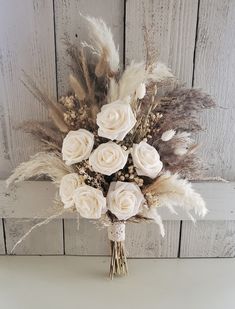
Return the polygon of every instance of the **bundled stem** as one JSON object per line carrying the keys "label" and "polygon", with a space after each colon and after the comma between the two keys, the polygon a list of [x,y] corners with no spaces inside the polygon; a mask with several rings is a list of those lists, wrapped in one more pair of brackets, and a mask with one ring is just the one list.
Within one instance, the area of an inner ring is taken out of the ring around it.
{"label": "bundled stem", "polygon": [[125,249],[124,241],[112,241],[111,239],[110,243],[111,247],[111,256],[110,267],[110,271],[109,275],[112,280],[115,275],[127,275],[128,271],[126,254]]}

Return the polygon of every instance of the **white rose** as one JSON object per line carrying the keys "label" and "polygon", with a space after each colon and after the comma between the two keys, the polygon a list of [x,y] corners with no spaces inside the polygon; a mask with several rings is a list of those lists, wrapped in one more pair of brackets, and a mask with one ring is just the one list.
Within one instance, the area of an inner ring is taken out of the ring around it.
{"label": "white rose", "polygon": [[106,199],[103,195],[102,191],[100,191],[100,190],[87,185],[84,185],[79,187],[75,190],[73,198],[74,198],[75,205],[78,212],[82,217],[89,219],[98,219],[101,217],[102,213],[105,213],[106,209]]}
{"label": "white rose", "polygon": [[112,140],[123,140],[129,131],[135,126],[136,120],[129,103],[130,102],[118,100],[116,101],[102,106],[101,112],[97,114],[97,124],[99,127],[98,131],[98,135]]}
{"label": "white rose", "polygon": [[92,167],[95,172],[98,172],[102,174],[110,176],[112,174],[116,172],[124,167],[127,161],[128,156],[128,152],[126,151],[120,146],[115,143],[110,141],[111,142],[104,143],[100,145],[94,150],[90,156],[89,161],[89,163]]}
{"label": "white rose", "polygon": [[74,206],[74,200],[73,198],[74,192],[79,186],[83,184],[83,180],[82,177],[75,173],[71,173],[66,175],[61,179],[59,193],[61,199],[64,205],[64,208],[69,208]]}
{"label": "white rose", "polygon": [[119,182],[111,182],[107,196],[107,206],[110,211],[120,220],[126,220],[131,217],[135,215],[140,211],[142,206],[145,201],[144,197],[139,187],[135,183],[127,182],[123,182],[117,181]]}
{"label": "white rose", "polygon": [[155,178],[160,172],[162,169],[163,165],[161,161],[160,162],[160,157],[156,149],[155,148],[144,141],[143,141],[138,144],[133,144],[133,148],[131,152],[134,166],[136,167],[136,171],[138,175],[142,176],[146,176],[151,178]]}
{"label": "white rose", "polygon": [[78,163],[88,158],[93,148],[94,142],[94,135],[88,131],[84,129],[80,129],[76,131],[70,131],[63,140],[62,151],[63,160],[65,160],[67,165],[71,165],[75,163]]}

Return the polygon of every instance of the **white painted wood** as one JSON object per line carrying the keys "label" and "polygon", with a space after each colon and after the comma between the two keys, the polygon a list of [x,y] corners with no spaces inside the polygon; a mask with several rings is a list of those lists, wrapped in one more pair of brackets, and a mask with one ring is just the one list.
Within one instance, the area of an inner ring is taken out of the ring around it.
{"label": "white painted wood", "polygon": [[144,16],[144,12],[145,10],[146,22],[149,30],[153,25],[154,33],[153,38],[152,38],[159,53],[159,59],[171,67],[174,73],[191,87],[193,67],[193,59],[195,40],[195,35],[197,15],[197,1],[193,0],[182,0],[178,1],[172,0],[159,0],[155,1],[149,0],[128,0],[126,6],[126,63],[129,63],[133,59],[141,61],[145,55],[145,49],[143,32]]}
{"label": "white painted wood", "polygon": [[[28,159],[30,155],[34,154],[40,150],[40,145],[29,135],[15,129],[22,121],[31,119],[42,120],[48,119],[46,110],[35,99],[23,85],[21,81],[24,78],[22,70],[32,77],[49,95],[56,96],[55,52],[54,35],[53,8],[53,1],[41,0],[25,0],[18,2],[10,0],[8,1],[0,1],[0,65],[1,69],[0,80],[0,178],[4,178],[8,176],[13,168],[23,161]],[[38,237],[32,236],[32,242],[26,240],[17,253],[24,254],[28,253],[47,254],[59,252],[58,243],[59,237],[62,242],[62,233],[53,234],[60,230],[62,222],[56,221],[44,229],[50,233],[36,234]],[[18,235],[27,230],[28,226],[34,222],[32,221],[25,225],[6,220],[6,226],[9,231],[14,231],[14,233],[8,233],[8,248],[14,243]],[[30,202],[33,203],[33,197]]]}
{"label": "white painted wood", "polygon": [[108,277],[109,258],[98,257],[19,257],[1,256],[0,261],[0,271],[1,275],[0,286],[0,295],[2,308],[12,309],[75,308],[120,309],[138,308],[185,309],[234,309],[235,271],[235,259],[194,259],[182,260],[170,259],[166,260],[156,259],[129,259],[129,275],[124,278],[116,278],[111,282]]}
{"label": "white painted wood", "polygon": [[3,226],[2,219],[0,219],[0,255],[5,254],[5,248],[4,239]]}
{"label": "white painted wood", "polygon": [[[23,241],[19,245],[14,251],[13,254],[20,255],[60,255],[64,253],[63,246],[63,231],[62,220],[53,220],[53,221],[36,229]],[[10,254],[11,250],[16,243],[30,228],[42,220],[15,219],[9,219],[5,221],[6,245],[7,253]]]}
{"label": "white painted wood", "polygon": [[64,222],[65,244],[65,254],[68,255],[109,255],[110,252],[109,247],[109,242],[106,229],[98,230],[94,222],[86,220],[80,219],[79,225],[79,229],[78,231],[77,220],[75,219],[65,219]]}
{"label": "white painted wood", "polygon": [[164,238],[160,235],[159,228],[156,224],[152,223],[131,224],[127,224],[126,247],[129,257],[137,257],[142,258],[149,257],[166,258],[170,258],[177,257],[180,231],[180,221],[164,221],[164,225],[166,234]]}
{"label": "white painted wood", "polygon": [[[0,218],[32,218],[36,217],[40,218],[44,218],[55,213],[55,208],[52,203],[56,193],[56,188],[51,182],[41,181],[29,181],[17,184],[9,189],[6,189],[5,182],[0,180]],[[235,198],[235,183],[233,182],[228,183],[216,182],[200,182],[196,183],[193,183],[193,187],[201,194],[206,201],[209,212],[205,218],[207,220],[235,220],[235,206],[234,202]],[[158,209],[164,220],[189,220],[189,217],[183,212],[179,210],[178,215],[174,215],[165,209]],[[64,215],[63,218],[74,218],[73,214]],[[199,218],[199,220],[205,220],[203,219]]]}
{"label": "white painted wood", "polygon": [[180,256],[183,257],[235,257],[235,221],[200,221],[194,226],[192,222],[183,222],[182,229],[181,245]]}
{"label": "white painted wood", "polygon": [[88,30],[83,18],[78,13],[95,17],[103,18],[112,30],[116,44],[119,45],[120,59],[123,59],[123,52],[124,14],[124,0],[96,0],[95,2],[92,0],[57,0],[55,3],[55,22],[57,62],[57,69],[58,89],[59,95],[65,94],[68,90],[68,76],[70,70],[68,66],[70,60],[66,52],[66,47],[62,39],[66,36],[68,38],[69,42],[78,46],[80,45],[81,41],[87,40],[88,36]]}
{"label": "white painted wood", "polygon": [[[125,241],[127,253],[129,257],[172,257],[177,257],[179,238],[179,221],[166,221],[165,224],[166,234],[165,239],[161,237],[158,226],[155,224],[127,224],[126,229],[126,239]],[[65,219],[65,224],[64,228],[65,234],[65,255],[109,255],[110,251],[109,242],[106,229],[98,230],[95,224],[86,220],[80,220],[80,227],[77,231],[77,222],[73,219]]]}
{"label": "white painted wood", "polygon": [[29,158],[29,155],[33,154],[40,150],[39,144],[29,135],[15,129],[24,120],[36,119],[38,120],[47,119],[47,112],[35,99],[23,85],[21,81],[24,78],[22,69],[38,83],[44,87],[45,91],[51,95],[56,95],[54,34],[53,23],[53,5],[52,1],[42,0],[24,0],[20,2],[10,1],[1,1],[0,20],[0,52],[1,56],[0,61],[1,68],[0,81],[0,120],[1,126],[0,136],[1,140],[0,163],[0,177],[4,178],[10,173],[11,169],[23,161]]}
{"label": "white painted wood", "polygon": [[208,174],[216,176],[218,175],[230,180],[235,180],[235,158],[234,154],[235,150],[235,103],[234,99],[235,95],[235,30],[235,2],[232,0],[219,1],[221,0],[201,0],[200,4],[198,30],[198,37],[196,46],[195,63],[195,73],[194,86],[201,87],[206,91],[214,96],[219,107],[213,112],[209,111],[202,118],[202,122],[207,131],[201,133],[199,140],[206,146],[201,149],[202,156],[208,163],[209,167]]}

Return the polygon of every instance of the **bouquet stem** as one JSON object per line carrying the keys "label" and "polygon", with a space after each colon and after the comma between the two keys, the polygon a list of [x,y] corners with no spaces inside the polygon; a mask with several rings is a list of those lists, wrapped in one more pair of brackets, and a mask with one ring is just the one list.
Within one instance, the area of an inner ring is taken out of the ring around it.
{"label": "bouquet stem", "polygon": [[121,222],[113,222],[108,228],[108,236],[110,240],[111,251],[110,272],[110,277],[112,280],[115,275],[125,275],[128,273],[127,262],[125,247],[124,240],[125,242],[125,223]]}
{"label": "bouquet stem", "polygon": [[110,267],[110,271],[109,275],[112,280],[115,275],[127,275],[128,272],[127,261],[125,250],[124,241],[111,241],[113,240],[110,241],[111,247],[111,256]]}

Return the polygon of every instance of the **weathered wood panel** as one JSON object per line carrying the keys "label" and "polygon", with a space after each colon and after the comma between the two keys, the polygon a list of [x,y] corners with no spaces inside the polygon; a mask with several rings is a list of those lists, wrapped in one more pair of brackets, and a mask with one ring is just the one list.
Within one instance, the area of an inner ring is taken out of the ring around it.
{"label": "weathered wood panel", "polygon": [[126,53],[125,55],[127,64],[133,59],[141,61],[145,55],[145,48],[143,32],[144,18],[146,18],[146,24],[149,30],[152,26],[154,30],[153,39],[156,47],[159,52],[159,59],[171,67],[175,74],[189,85],[191,86],[193,67],[193,59],[195,40],[197,13],[197,1],[191,0],[182,0],[178,1],[172,0],[159,0],[155,1],[151,0],[128,0],[126,7]]}
{"label": "weathered wood panel", "polygon": [[221,0],[201,0],[200,5],[198,25],[198,32],[195,56],[195,66],[194,85],[203,89],[214,96],[219,107],[213,112],[209,111],[202,118],[202,122],[208,131],[200,133],[200,140],[206,146],[201,149],[202,156],[208,163],[209,167],[208,174],[216,176],[220,176],[231,180],[235,179],[235,105],[235,78],[235,15],[235,1],[231,0],[219,1]]}
{"label": "weathered wood panel", "polygon": [[[180,221],[165,221],[166,236],[162,238],[159,232],[159,227],[155,224],[127,224],[126,229],[126,249],[129,257],[142,257],[140,258],[149,257],[177,257],[179,238],[179,231]],[[109,242],[106,229],[98,230],[95,224],[86,220],[80,220],[79,229],[77,231],[77,221],[73,219],[65,219],[65,224],[64,228],[65,234],[65,255],[109,255],[110,253]]]}
{"label": "weathered wood panel", "polygon": [[[213,176],[221,176],[227,179],[233,180],[235,176],[235,159],[233,154],[235,150],[235,111],[234,106],[235,86],[234,82],[235,70],[235,1],[223,1],[201,0],[199,5],[198,26],[195,54],[195,67],[193,83],[195,87],[200,87],[214,96],[218,106],[215,111],[209,111],[202,115],[201,123],[207,128],[206,132],[202,132],[199,136],[199,142],[206,146],[201,147],[201,156],[208,164],[208,175]],[[191,222],[183,222],[182,228],[181,249],[181,257],[233,257],[235,254],[235,221],[205,221],[197,223],[196,228]],[[225,197],[219,204],[223,212],[228,202]],[[223,192],[219,189],[219,193],[223,196]],[[214,192],[218,189],[215,185]],[[234,204],[234,197],[231,202]]]}
{"label": "weathered wood panel", "polygon": [[29,158],[29,156],[40,150],[39,144],[30,136],[20,131],[15,129],[22,121],[33,119],[46,119],[47,113],[23,85],[21,81],[24,77],[22,69],[37,82],[43,86],[50,95],[56,95],[55,62],[54,30],[53,27],[53,5],[52,1],[42,0],[25,0],[17,3],[12,0],[7,1],[1,1],[0,20],[0,66],[1,70],[0,79],[0,113],[1,131],[0,135],[1,139],[1,152],[0,165],[3,169],[0,172],[1,178],[5,177],[10,174],[11,169],[21,162]]}
{"label": "weathered wood panel", "polygon": [[235,257],[235,221],[198,221],[195,226],[192,222],[183,222],[182,229],[181,248],[180,253],[180,257]]}
{"label": "weathered wood panel", "polygon": [[0,221],[0,255],[3,254],[5,254],[5,248],[4,237],[3,226],[3,222],[1,218]]}
{"label": "weathered wood panel", "polygon": [[[63,231],[62,220],[54,220],[47,224],[40,227],[36,229],[23,241],[16,248],[13,253],[17,255],[62,255],[64,251],[63,248]],[[42,220],[14,219],[5,220],[6,246],[7,252],[9,255],[13,247],[17,242],[30,228]]]}
{"label": "weathered wood panel", "polygon": [[[53,10],[53,1],[41,0],[24,0],[18,3],[12,0],[7,1],[1,1],[0,20],[0,66],[1,70],[0,79],[0,137],[1,141],[0,146],[0,176],[2,180],[7,177],[12,169],[21,162],[28,159],[30,154],[31,155],[40,150],[40,145],[30,136],[14,128],[25,120],[35,119],[40,120],[47,119],[47,113],[43,108],[26,89],[20,81],[24,78],[22,70],[32,77],[50,96],[56,96],[55,52],[54,35]],[[58,238],[63,236],[60,232],[62,221],[56,221],[45,227],[45,233],[35,232],[30,241],[26,240],[16,252],[18,254],[42,254],[57,253],[61,250],[58,246]],[[35,221],[20,224],[13,220],[6,219],[5,223],[7,230],[7,241],[8,251],[14,243],[19,235],[28,229]],[[35,200],[32,196],[31,203]],[[30,206],[30,199],[27,204]]]}
{"label": "weathered wood panel", "polygon": [[123,44],[124,22],[123,20],[124,16],[124,0],[98,0],[94,2],[93,0],[57,0],[55,3],[55,23],[56,41],[57,63],[57,71],[58,89],[59,95],[65,94],[68,90],[68,84],[69,66],[70,60],[66,52],[66,47],[63,41],[65,37],[69,40],[69,42],[78,46],[80,45],[81,41],[87,40],[88,36],[88,30],[84,18],[78,13],[95,17],[103,18],[112,30],[116,44],[119,44],[120,60],[123,56]]}

